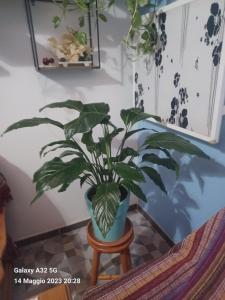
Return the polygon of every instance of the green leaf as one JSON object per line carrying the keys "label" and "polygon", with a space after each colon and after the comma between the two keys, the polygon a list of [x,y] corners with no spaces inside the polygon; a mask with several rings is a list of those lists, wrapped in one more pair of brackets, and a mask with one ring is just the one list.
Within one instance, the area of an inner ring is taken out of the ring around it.
{"label": "green leaf", "polygon": [[45,156],[48,152],[53,151],[59,148],[71,148],[75,149],[80,150],[80,146],[74,141],[66,140],[58,140],[60,141],[51,142],[44,146],[42,148],[40,152],[40,156],[42,156],[45,150],[49,147],[56,145],[58,145],[58,147],[53,150],[48,151],[44,154]]}
{"label": "green leaf", "polygon": [[118,175],[124,179],[140,182],[144,182],[145,180],[145,179],[140,169],[136,167],[137,168],[132,167],[129,165],[125,163],[119,162],[114,165],[114,169],[117,175]]}
{"label": "green leaf", "polygon": [[135,8],[136,0],[127,0],[127,5],[129,13],[130,12],[134,12]]}
{"label": "green leaf", "polygon": [[124,161],[127,157],[135,157],[139,156],[139,153],[132,148],[128,147],[127,147],[123,149],[122,149],[121,153],[118,157],[120,161]]}
{"label": "green leaf", "polygon": [[78,39],[79,43],[82,45],[86,45],[87,43],[87,35],[86,33],[81,31],[78,31],[74,33],[75,38]]}
{"label": "green leaf", "polygon": [[68,101],[58,102],[52,103],[47,105],[43,107],[39,110],[40,112],[47,108],[64,108],[73,109],[80,112],[83,108],[83,105],[81,101],[73,100],[66,100]]}
{"label": "green leaf", "polygon": [[31,119],[24,119],[17,122],[11,125],[4,131],[2,135],[10,131],[17,129],[28,127],[32,127],[44,124],[49,124],[54,125],[62,129],[64,129],[64,127],[61,123],[51,119],[47,118],[33,118]]}
{"label": "green leaf", "polygon": [[140,129],[129,131],[127,133],[126,132],[125,139],[127,139],[134,134],[145,130],[150,130],[147,128],[140,128]]}
{"label": "green leaf", "polygon": [[130,191],[139,198],[143,200],[145,202],[147,202],[147,199],[145,195],[139,186],[133,182],[128,180],[123,180],[121,183],[126,189]]}
{"label": "green leaf", "polygon": [[191,143],[190,141],[186,140],[179,136],[175,134],[166,132],[160,132],[162,133],[157,133],[153,134],[145,140],[145,141],[144,145],[152,147],[157,147],[161,148],[172,149],[180,152],[198,156],[204,158],[209,159],[209,156],[204,153],[201,149]]}
{"label": "green leaf", "polygon": [[91,174],[86,174],[80,178],[80,187],[82,187],[84,183],[87,179],[91,177]]}
{"label": "green leaf", "polygon": [[138,28],[142,23],[141,15],[139,11],[136,11],[133,17],[132,22],[133,27]]}
{"label": "green leaf", "polygon": [[146,41],[147,40],[149,39],[149,35],[148,31],[144,31],[144,32],[141,36],[142,39]]}
{"label": "green leaf", "polygon": [[68,162],[64,162],[59,158],[57,157],[52,160],[45,163],[40,169],[36,171],[33,177],[33,182],[37,183],[36,184],[36,190],[38,194],[42,194],[44,192],[57,187],[58,186],[62,185],[59,191],[64,191],[72,182],[78,178],[80,174],[84,171],[86,167],[85,160],[81,158],[75,158]]}
{"label": "green leaf", "polygon": [[54,26],[54,28],[58,28],[61,23],[61,18],[59,16],[55,16],[52,18],[52,22]]}
{"label": "green leaf", "polygon": [[115,219],[120,202],[120,196],[119,185],[115,183],[111,182],[113,183],[103,183],[97,186],[96,193],[92,201],[92,205],[93,209],[94,217],[99,228],[104,237],[105,237],[111,228],[115,220]]}
{"label": "green leaf", "polygon": [[79,19],[79,26],[82,27],[84,26],[85,22],[84,16],[80,16]]}
{"label": "green leaf", "polygon": [[161,190],[167,194],[167,191],[166,190],[163,182],[160,175],[159,174],[155,169],[148,167],[141,167],[141,168],[144,172],[156,185],[160,187]]}
{"label": "green leaf", "polygon": [[176,161],[172,158],[161,158],[156,155],[157,154],[150,153],[152,154],[147,154],[143,155],[142,160],[142,162],[146,162],[146,161],[154,164],[163,166],[176,172],[176,176],[178,177],[179,173],[179,166]]}
{"label": "green leaf", "polygon": [[70,139],[74,134],[79,133],[84,133],[90,131],[92,128],[101,123],[101,122],[107,115],[109,111],[109,107],[108,104],[102,103],[95,103],[91,104],[87,104],[85,105],[80,113],[80,116],[76,119],[68,123],[64,126],[65,130],[65,134],[67,139]]}
{"label": "green leaf", "polygon": [[170,152],[166,149],[159,147],[147,145],[149,146],[145,147],[145,150],[153,150],[151,149],[155,150],[159,150],[163,152],[164,152],[165,155],[169,158],[171,158],[171,156]]}
{"label": "green leaf", "polygon": [[107,22],[107,18],[104,14],[100,13],[98,15],[100,19],[104,22]]}
{"label": "green leaf", "polygon": [[81,157],[81,153],[77,151],[67,150],[63,152],[59,155],[59,158],[62,158],[68,156],[75,155]]}
{"label": "green leaf", "polygon": [[132,109],[122,110],[121,109],[121,114],[120,114],[123,121],[126,126],[132,126],[136,123],[142,120],[150,118],[154,118],[155,120],[160,122],[161,121],[160,117],[148,114],[141,111],[141,109],[137,108],[130,108]]}
{"label": "green leaf", "polygon": [[76,0],[76,4],[79,8],[80,10],[86,12],[88,10],[88,6],[86,2],[86,0]]}
{"label": "green leaf", "polygon": [[82,137],[81,142],[86,145],[87,150],[91,153],[96,152],[97,156],[101,155],[100,154],[100,150],[101,150],[99,146],[98,147],[98,143],[95,143],[92,136],[92,129],[91,131],[84,133]]}

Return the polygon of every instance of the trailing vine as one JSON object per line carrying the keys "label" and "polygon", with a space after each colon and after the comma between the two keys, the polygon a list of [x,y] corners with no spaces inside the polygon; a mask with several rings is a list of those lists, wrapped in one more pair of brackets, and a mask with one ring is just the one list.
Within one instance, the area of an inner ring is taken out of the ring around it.
{"label": "trailing vine", "polygon": [[[123,42],[127,48],[132,50],[132,53],[136,56],[148,54],[152,54],[154,52],[155,48],[158,38],[157,30],[156,26],[154,22],[154,10],[156,6],[156,0],[124,0],[130,17],[130,25],[127,33],[123,40]],[[54,27],[57,28],[60,24],[63,17],[70,11],[76,10],[80,13],[79,20],[79,24],[80,28],[84,27],[85,23],[85,16],[89,10],[95,9],[96,4],[96,0],[62,0],[62,2],[58,2],[57,0],[53,0],[54,3],[60,7],[62,12],[61,16],[54,16],[53,21]],[[107,22],[107,18],[105,14],[109,9],[116,5],[118,0],[98,0],[98,17],[102,22]],[[140,11],[144,9],[151,9],[152,13],[144,17],[143,18]]]}

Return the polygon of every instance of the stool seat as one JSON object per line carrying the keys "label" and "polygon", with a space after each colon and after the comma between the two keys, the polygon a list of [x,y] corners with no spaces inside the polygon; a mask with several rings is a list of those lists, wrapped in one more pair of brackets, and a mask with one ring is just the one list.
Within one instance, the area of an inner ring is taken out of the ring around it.
{"label": "stool seat", "polygon": [[95,237],[91,221],[87,224],[87,239],[89,244],[93,249],[93,260],[92,265],[91,282],[93,286],[97,283],[97,279],[108,280],[115,279],[119,277],[119,275],[98,275],[98,271],[101,253],[110,253],[108,254],[116,253],[120,253],[120,262],[122,269],[124,273],[130,269],[131,265],[131,261],[130,257],[129,246],[133,240],[134,237],[133,226],[130,220],[127,217],[125,225],[125,230],[123,236],[119,240],[111,242],[107,242],[99,240]]}

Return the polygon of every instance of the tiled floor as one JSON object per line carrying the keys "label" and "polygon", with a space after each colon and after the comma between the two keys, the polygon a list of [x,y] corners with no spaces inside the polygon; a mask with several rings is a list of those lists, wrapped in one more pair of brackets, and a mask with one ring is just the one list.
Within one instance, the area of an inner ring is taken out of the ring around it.
{"label": "tiled floor", "polygon": [[[48,273],[40,274],[18,274],[14,277],[19,279],[20,277],[23,282],[23,278],[40,279],[54,278],[55,282],[59,278],[80,278],[80,284],[70,284],[71,291],[74,299],[79,300],[83,292],[90,287],[90,274],[92,258],[92,250],[87,243],[86,236],[86,228],[84,227],[79,229],[45,240],[20,248],[21,255],[16,262],[16,267],[21,268],[27,268],[34,269],[43,267],[48,269]],[[146,261],[152,260],[159,257],[163,254],[168,251],[170,247],[166,241],[154,230],[148,220],[145,219],[140,212],[132,211],[128,215],[134,226],[135,237],[133,242],[130,247],[131,257],[133,267],[137,266]],[[23,300],[51,286],[50,284],[46,284],[35,285],[27,283],[23,284],[18,283],[14,289],[14,296],[13,300]],[[119,273],[119,258],[117,254],[111,255],[101,255],[101,262],[100,271],[109,274]],[[57,268],[57,273],[49,273],[49,268]]]}

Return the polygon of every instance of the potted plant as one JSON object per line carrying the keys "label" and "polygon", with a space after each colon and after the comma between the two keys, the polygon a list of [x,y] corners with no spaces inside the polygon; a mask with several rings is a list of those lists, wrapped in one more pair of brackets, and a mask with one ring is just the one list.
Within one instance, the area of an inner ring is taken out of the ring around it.
{"label": "potted plant", "polygon": [[[61,140],[51,142],[43,147],[40,152],[40,156],[45,156],[50,152],[63,149],[61,154],[46,162],[34,173],[33,180],[36,185],[37,194],[32,202],[36,201],[46,191],[57,188],[59,192],[63,192],[76,180],[80,180],[81,187],[86,182],[90,187],[85,195],[93,218],[94,230],[97,238],[107,241],[119,239],[123,233],[130,192],[146,202],[146,197],[138,184],[145,181],[145,176],[149,177],[166,194],[166,188],[159,173],[151,165],[161,165],[179,174],[179,166],[168,150],[175,150],[205,158],[209,157],[195,145],[175,134],[167,132],[155,132],[148,136],[140,148],[136,149],[126,146],[126,141],[132,136],[148,129],[144,128],[132,128],[135,124],[150,117],[160,122],[160,118],[143,112],[138,108],[122,109],[120,115],[125,127],[121,128],[113,124],[109,112],[109,105],[105,103],[96,103],[84,104],[79,101],[69,100],[65,101],[49,104],[40,109],[40,111],[49,108],[67,108],[78,112],[79,116],[65,124],[49,118],[40,118],[24,119],[9,126],[4,133],[20,128],[48,124],[54,125],[64,132],[65,138]],[[115,152],[112,147],[113,139],[120,134],[123,136]],[[97,141],[93,136],[96,127],[100,127],[101,133]],[[151,150],[159,150],[164,156],[163,158],[151,152]],[[141,156],[141,162],[138,166],[133,159]],[[81,142],[77,138],[77,134],[81,134]],[[115,229],[119,229],[118,233],[114,233]]]}

